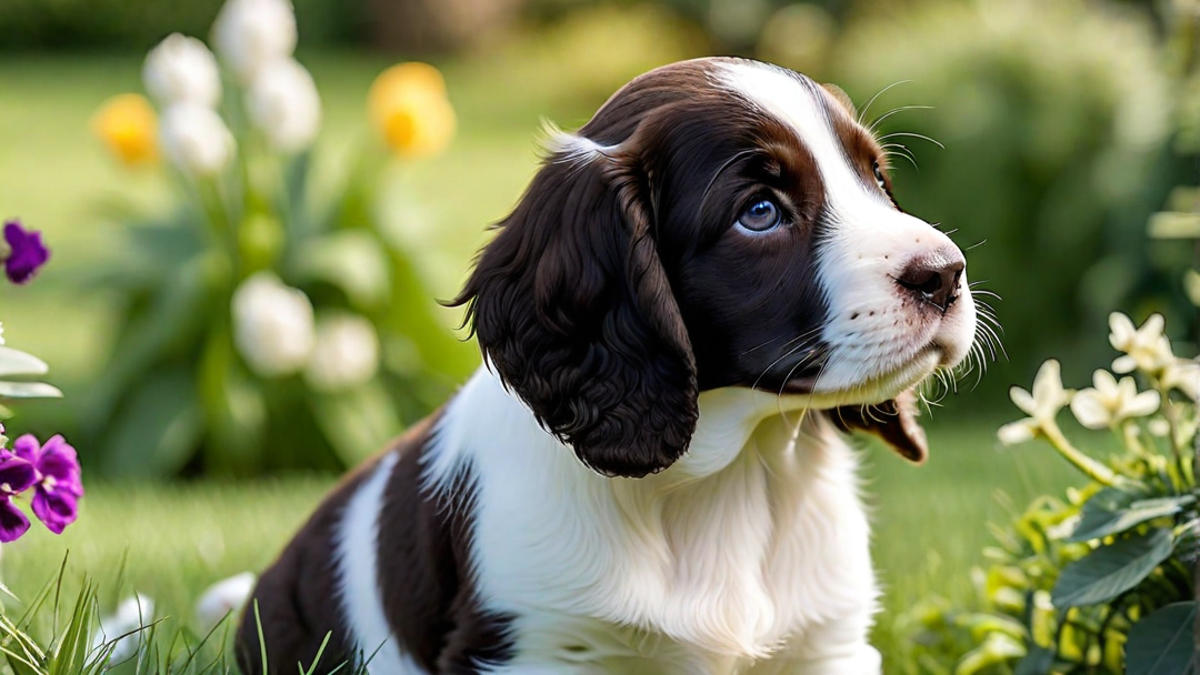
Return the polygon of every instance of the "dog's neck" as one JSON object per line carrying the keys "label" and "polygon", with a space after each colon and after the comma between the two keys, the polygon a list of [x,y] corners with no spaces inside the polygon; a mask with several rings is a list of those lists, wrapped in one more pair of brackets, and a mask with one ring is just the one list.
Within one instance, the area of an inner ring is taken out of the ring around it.
{"label": "dog's neck", "polygon": [[835,432],[821,414],[810,413],[808,396],[780,397],[770,393],[743,388],[723,388],[700,393],[698,422],[687,453],[671,467],[646,479],[610,479],[596,474],[576,460],[571,451],[538,424],[533,414],[517,395],[505,386],[496,374],[481,366],[443,413],[437,431],[439,451],[428,459],[427,478],[436,482],[454,472],[450,465],[467,458],[460,455],[460,450],[479,441],[468,437],[480,432],[491,438],[524,438],[545,450],[546,457],[566,473],[590,474],[598,480],[678,486],[719,474],[745,454],[773,456],[791,450],[794,443],[824,445]]}

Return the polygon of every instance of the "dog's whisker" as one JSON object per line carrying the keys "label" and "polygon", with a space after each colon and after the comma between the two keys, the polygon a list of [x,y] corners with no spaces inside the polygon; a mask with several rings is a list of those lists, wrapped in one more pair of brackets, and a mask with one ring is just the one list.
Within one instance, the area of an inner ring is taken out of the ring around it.
{"label": "dog's whisker", "polygon": [[926,105],[907,105],[894,108],[875,119],[868,128],[869,133],[874,133],[878,128],[881,123],[889,117],[899,113],[911,110],[931,110],[935,107]]}
{"label": "dog's whisker", "polygon": [[870,98],[859,113],[857,122],[862,125],[865,116],[869,111],[874,102],[882,95],[893,88],[900,85],[913,82],[913,80],[900,80],[889,85],[883,88]]}
{"label": "dog's whisker", "polygon": [[896,132],[892,132],[886,135],[882,136],[880,140],[886,140],[895,137],[910,137],[925,140],[935,145],[944,150],[945,146],[940,142],[928,136],[913,132],[905,132],[900,131]]}
{"label": "dog's whisker", "polygon": [[977,243],[966,248],[965,251],[970,251],[987,243],[988,239],[983,239]]}

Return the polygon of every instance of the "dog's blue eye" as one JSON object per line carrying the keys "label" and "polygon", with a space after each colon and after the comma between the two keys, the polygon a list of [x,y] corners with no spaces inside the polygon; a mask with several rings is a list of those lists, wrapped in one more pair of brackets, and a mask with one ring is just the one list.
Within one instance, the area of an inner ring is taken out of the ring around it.
{"label": "dog's blue eye", "polygon": [[760,200],[747,208],[738,219],[737,224],[747,230],[754,232],[765,232],[775,228],[781,223],[781,214],[778,205],[770,200]]}
{"label": "dog's blue eye", "polygon": [[880,166],[877,162],[873,162],[873,173],[879,187],[886,192],[887,190],[886,182]]}

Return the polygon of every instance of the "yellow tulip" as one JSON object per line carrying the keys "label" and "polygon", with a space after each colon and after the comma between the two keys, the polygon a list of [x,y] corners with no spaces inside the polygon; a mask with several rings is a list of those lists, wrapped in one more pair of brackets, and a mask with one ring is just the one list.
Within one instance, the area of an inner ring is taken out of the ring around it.
{"label": "yellow tulip", "polygon": [[454,110],[447,97],[444,79],[436,68],[424,63],[412,62],[394,66],[384,71],[374,82],[368,95],[368,110],[372,123],[387,145],[398,155],[411,158],[437,154],[447,146],[454,134],[456,123]]}
{"label": "yellow tulip", "polygon": [[136,94],[121,94],[108,99],[97,109],[91,120],[91,130],[96,137],[101,140],[115,157],[128,166],[134,166],[155,161],[158,157],[157,140],[157,116],[152,106],[143,96]]}

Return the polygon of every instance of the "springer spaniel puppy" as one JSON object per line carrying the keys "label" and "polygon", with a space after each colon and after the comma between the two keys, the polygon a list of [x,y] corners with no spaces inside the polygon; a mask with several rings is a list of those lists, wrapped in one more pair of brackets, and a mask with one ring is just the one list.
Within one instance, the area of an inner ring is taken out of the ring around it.
{"label": "springer spaniel puppy", "polygon": [[925,435],[914,419],[914,385],[961,362],[974,342],[976,317],[961,251],[935,227],[900,210],[892,195],[883,151],[841,92],[779,67],[746,60],[710,57],[661,67],[622,87],[576,134],[558,133],[525,195],[484,250],[460,297],[486,363],[447,404],[341,483],[262,577],[243,618],[237,649],[245,673],[289,674],[312,664],[327,636],[317,673],[348,661],[376,675],[474,674],[865,675],[880,672],[880,654],[866,642],[879,593],[869,556],[868,520],[858,497],[857,458],[842,433],[854,427],[875,431],[914,463],[926,458]]}

